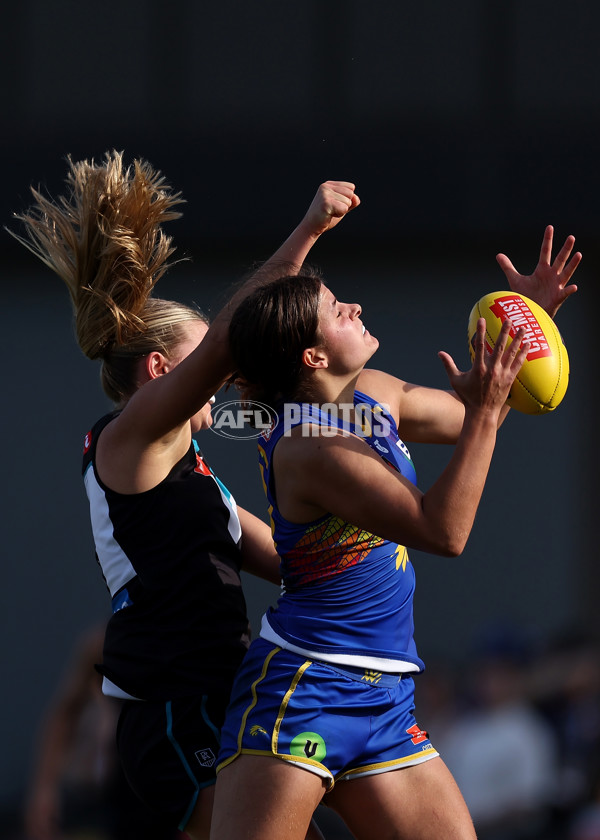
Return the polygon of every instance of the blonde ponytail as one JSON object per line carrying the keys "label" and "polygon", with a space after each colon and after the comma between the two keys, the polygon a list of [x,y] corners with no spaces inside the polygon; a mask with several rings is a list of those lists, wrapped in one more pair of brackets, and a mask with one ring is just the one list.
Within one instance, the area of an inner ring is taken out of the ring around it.
{"label": "blonde ponytail", "polygon": [[[26,213],[14,215],[25,225],[25,236],[12,234],[63,280],[68,289],[74,310],[77,341],[84,354],[91,359],[101,358],[103,362],[102,380],[105,391],[116,403],[130,395],[135,386],[132,363],[156,348],[167,353],[184,337],[175,324],[197,318],[206,320],[200,312],[173,302],[150,298],[154,287],[170,265],[168,260],[174,251],[171,237],[164,234],[161,225],[182,215],[174,208],[183,202],[180,192],[173,192],[161,174],[144,161],[136,159],[129,168],[123,165],[123,152],[107,152],[101,165],[86,160],[77,162],[68,157],[67,192],[55,200],[32,188],[35,203]],[[110,370],[116,364],[120,370]]]}

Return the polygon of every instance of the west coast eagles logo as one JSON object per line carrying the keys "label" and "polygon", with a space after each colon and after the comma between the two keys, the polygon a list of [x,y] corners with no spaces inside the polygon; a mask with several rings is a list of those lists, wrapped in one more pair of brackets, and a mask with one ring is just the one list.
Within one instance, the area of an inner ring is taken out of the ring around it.
{"label": "west coast eagles logo", "polygon": [[382,677],[382,673],[373,670],[365,669],[364,673],[361,679],[369,683],[374,684],[379,683]]}
{"label": "west coast eagles logo", "polygon": [[259,734],[263,734],[268,737],[268,733],[267,732],[264,728],[259,725],[252,725],[250,731],[250,736],[255,737]]}

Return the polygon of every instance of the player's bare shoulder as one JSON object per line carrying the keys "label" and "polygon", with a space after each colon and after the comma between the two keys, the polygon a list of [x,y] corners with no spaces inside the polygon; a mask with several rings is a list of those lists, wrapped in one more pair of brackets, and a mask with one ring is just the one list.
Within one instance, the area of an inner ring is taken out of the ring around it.
{"label": "player's bare shoulder", "polygon": [[347,462],[346,453],[342,447],[347,440],[357,441],[352,435],[340,429],[324,427],[317,424],[307,423],[295,427],[277,442],[272,458],[278,507],[284,517],[295,522],[306,522],[311,521],[327,512],[327,505],[323,494],[332,479],[339,471],[339,465]]}
{"label": "player's bare shoulder", "polygon": [[386,406],[397,421],[400,413],[400,408],[407,383],[403,380],[379,370],[371,369],[364,369],[358,378],[357,389],[371,397],[381,404]]}

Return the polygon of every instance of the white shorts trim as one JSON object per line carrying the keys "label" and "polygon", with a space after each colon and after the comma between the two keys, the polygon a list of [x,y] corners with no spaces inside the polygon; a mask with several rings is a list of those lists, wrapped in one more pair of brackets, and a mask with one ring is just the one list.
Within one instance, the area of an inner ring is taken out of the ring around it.
{"label": "white shorts trim", "polygon": [[439,756],[439,753],[432,747],[420,756],[414,756],[407,760],[399,760],[379,765],[367,766],[361,769],[351,770],[344,774],[337,777],[335,782],[348,781],[363,777],[380,774],[421,764]]}

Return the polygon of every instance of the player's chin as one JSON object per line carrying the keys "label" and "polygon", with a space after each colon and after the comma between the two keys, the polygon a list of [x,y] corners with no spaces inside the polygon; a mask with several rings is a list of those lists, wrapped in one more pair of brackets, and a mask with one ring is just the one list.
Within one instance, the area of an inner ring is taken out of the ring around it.
{"label": "player's chin", "polygon": [[367,347],[368,345],[369,358],[376,352],[379,347],[379,341],[376,337],[369,334],[368,339]]}
{"label": "player's chin", "polygon": [[194,433],[208,429],[213,425],[213,418],[210,409],[206,410],[203,410],[196,415],[192,420],[192,432]]}

